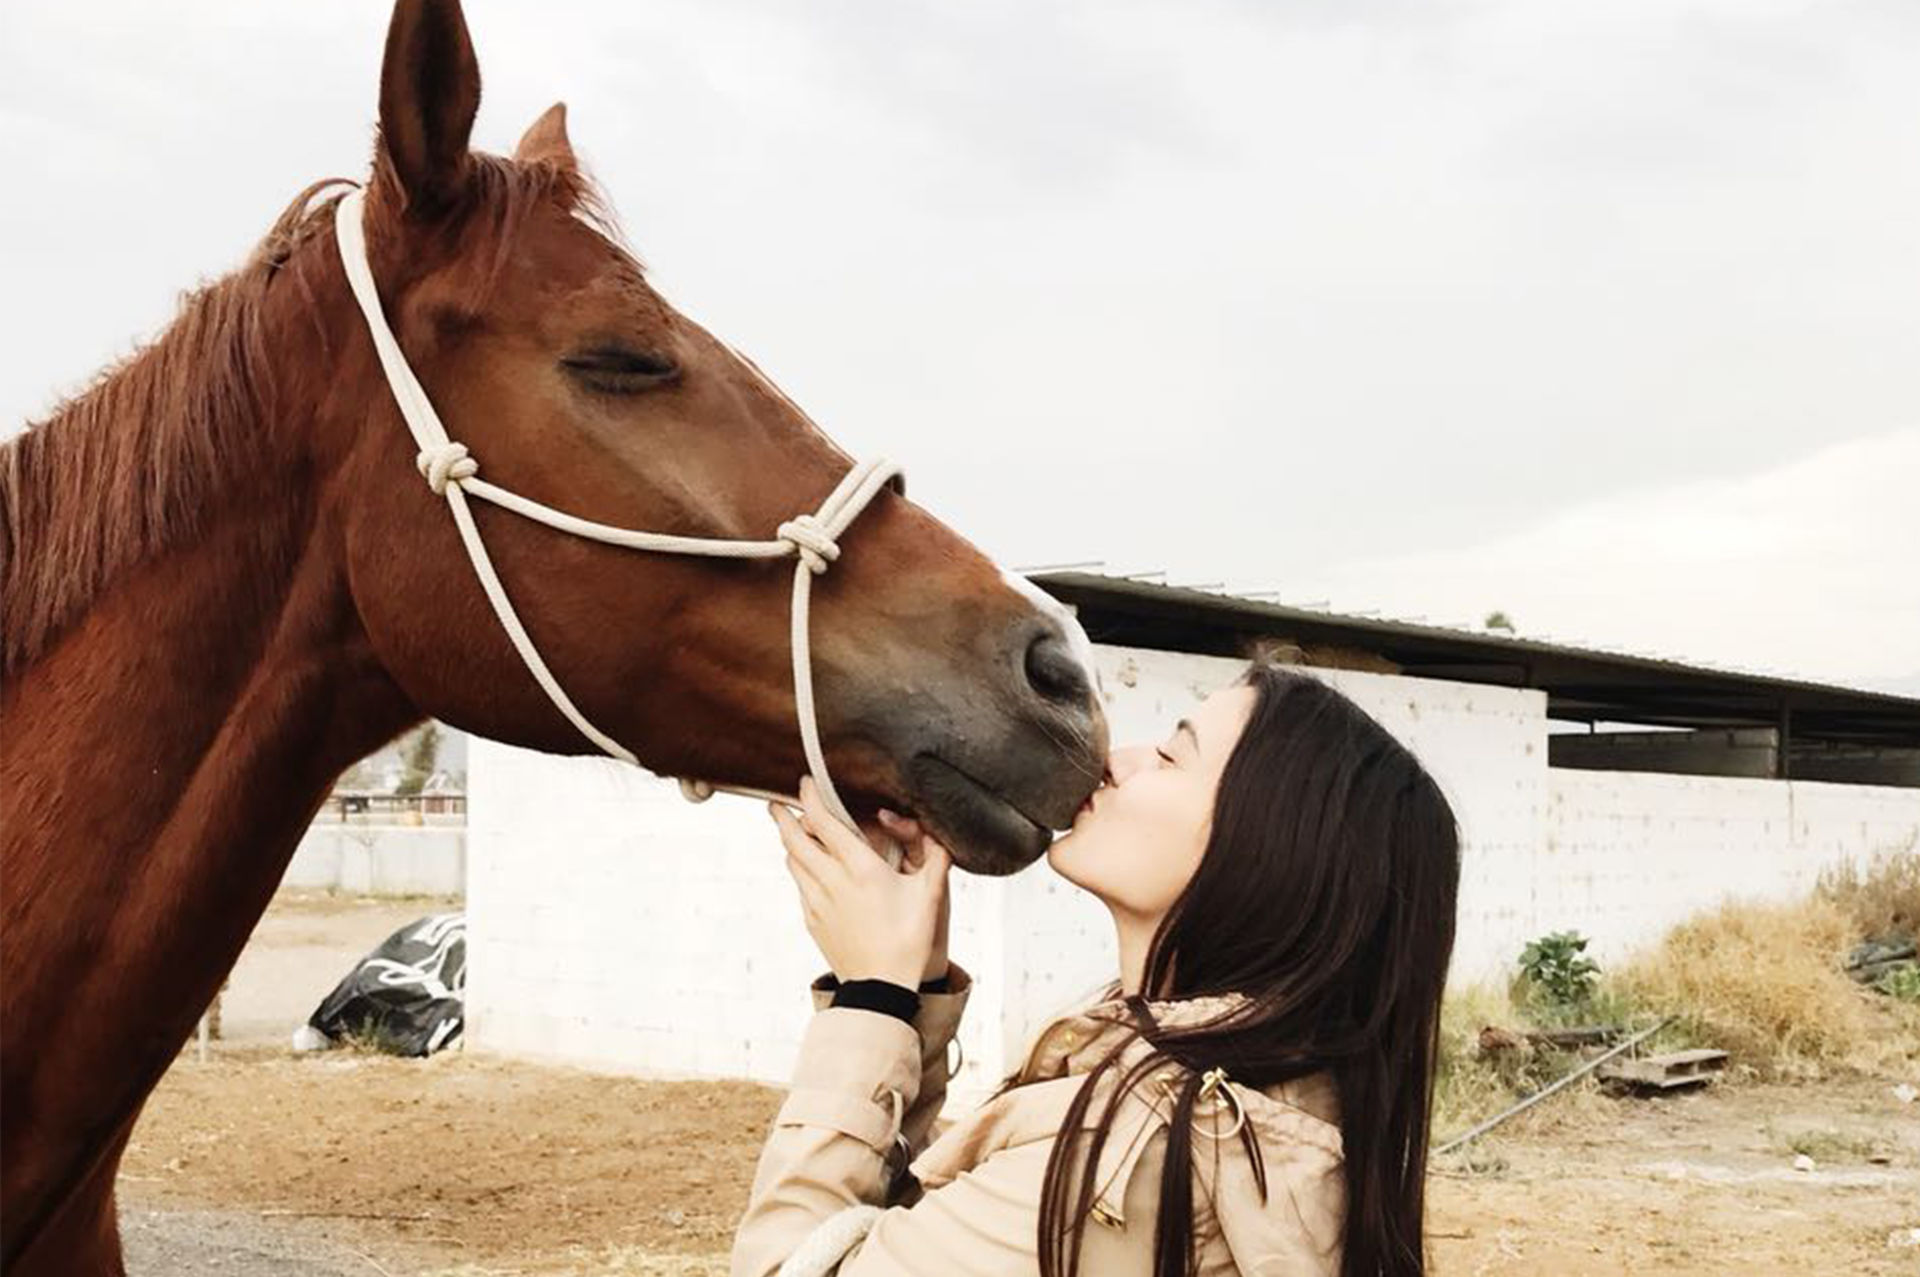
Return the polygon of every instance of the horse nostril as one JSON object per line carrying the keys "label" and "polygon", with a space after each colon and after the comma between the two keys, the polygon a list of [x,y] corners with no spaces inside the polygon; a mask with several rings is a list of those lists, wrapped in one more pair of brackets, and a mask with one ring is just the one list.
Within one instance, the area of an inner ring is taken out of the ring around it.
{"label": "horse nostril", "polygon": [[1084,666],[1064,639],[1055,634],[1043,633],[1035,638],[1026,650],[1025,669],[1030,685],[1045,699],[1073,706],[1085,705],[1091,695],[1091,687]]}

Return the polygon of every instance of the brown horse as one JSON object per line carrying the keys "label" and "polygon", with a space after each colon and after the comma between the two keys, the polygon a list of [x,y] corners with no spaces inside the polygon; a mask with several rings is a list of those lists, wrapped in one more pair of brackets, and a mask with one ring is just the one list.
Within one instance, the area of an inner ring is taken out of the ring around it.
{"label": "brown horse", "polygon": [[[428,714],[492,738],[556,752],[590,752],[524,670],[472,577],[443,501],[428,491],[343,274],[324,182],[297,198],[244,268],[189,298],[169,332],[0,452],[0,607],[4,607],[3,901],[4,1145],[0,1213],[5,1270],[17,1277],[121,1272],[111,1193],[116,1167],[136,1117],[261,915],[306,823],[341,768]],[[610,230],[575,162],[559,107],[535,122],[510,160],[469,151],[479,73],[456,0],[399,0],[388,36],[367,224],[373,267],[391,324],[444,419],[497,479],[539,501],[607,524],[708,536],[760,538],[831,491],[851,463],[747,363],[661,299]],[[972,870],[1006,873],[1036,858],[1096,783],[1107,736],[1076,627],[900,494],[884,492],[844,537],[845,555],[817,585],[814,626],[820,726],[833,774],[856,815],[884,803],[921,816]],[[790,565],[660,557],[578,540],[483,504],[476,513],[497,566],[542,654],[590,719],[658,771],[787,790],[801,771],[786,633]]]}

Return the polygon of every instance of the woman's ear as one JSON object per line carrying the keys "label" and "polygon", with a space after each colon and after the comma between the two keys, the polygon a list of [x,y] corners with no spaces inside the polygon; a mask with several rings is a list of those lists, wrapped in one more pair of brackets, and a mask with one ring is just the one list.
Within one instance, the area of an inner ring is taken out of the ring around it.
{"label": "woman's ear", "polygon": [[430,216],[445,210],[464,191],[469,171],[469,141],[481,94],[479,69],[458,0],[397,0],[387,36],[380,86],[380,130],[375,164],[377,185],[390,187],[394,206],[410,216]]}

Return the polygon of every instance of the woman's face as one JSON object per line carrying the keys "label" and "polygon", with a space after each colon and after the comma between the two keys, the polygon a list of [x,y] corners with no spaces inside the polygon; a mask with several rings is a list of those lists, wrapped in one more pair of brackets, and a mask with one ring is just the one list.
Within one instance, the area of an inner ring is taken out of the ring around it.
{"label": "woman's face", "polygon": [[1160,743],[1113,750],[1107,780],[1084,804],[1070,830],[1055,841],[1048,855],[1051,866],[1067,880],[1099,897],[1113,909],[1150,922],[1161,918],[1193,877],[1209,839],[1216,792],[1226,764],[1251,713],[1256,695],[1251,687],[1237,686],[1214,693]]}

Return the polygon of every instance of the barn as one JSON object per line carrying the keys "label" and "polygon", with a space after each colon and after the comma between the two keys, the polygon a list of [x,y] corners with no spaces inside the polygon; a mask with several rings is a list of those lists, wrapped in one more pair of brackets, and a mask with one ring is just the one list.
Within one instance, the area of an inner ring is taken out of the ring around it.
{"label": "barn", "polygon": [[[1230,680],[1256,646],[1311,669],[1351,696],[1417,752],[1446,789],[1461,820],[1466,858],[1455,979],[1499,978],[1529,937],[1571,927],[1589,935],[1602,962],[1654,939],[1675,922],[1728,896],[1787,897],[1808,891],[1826,865],[1920,846],[1920,699],[1491,634],[1358,616],[1076,570],[1035,575],[1035,581],[1076,610],[1092,637],[1116,740],[1153,739],[1204,693]],[[774,837],[758,804],[725,797],[690,807],[674,785],[612,762],[561,760],[476,740],[468,764],[469,1043],[476,1049],[626,1071],[784,1081],[811,1006],[804,989],[818,971]],[[1010,879],[955,878],[954,956],[977,980],[955,1091],[964,1097],[991,1089],[1041,1022],[1105,980],[1113,962],[1104,914],[1042,865]]]}

